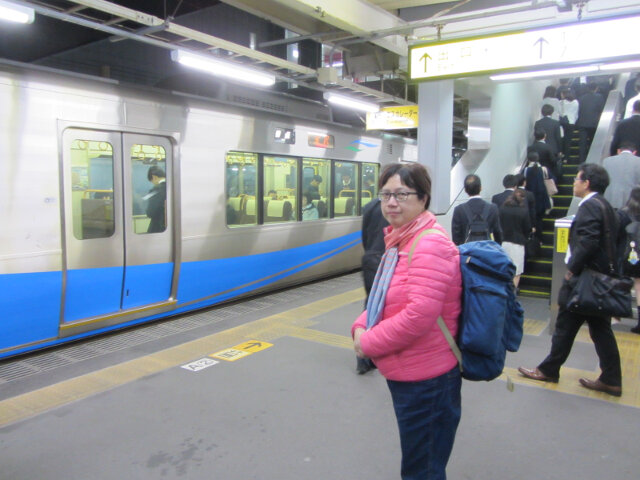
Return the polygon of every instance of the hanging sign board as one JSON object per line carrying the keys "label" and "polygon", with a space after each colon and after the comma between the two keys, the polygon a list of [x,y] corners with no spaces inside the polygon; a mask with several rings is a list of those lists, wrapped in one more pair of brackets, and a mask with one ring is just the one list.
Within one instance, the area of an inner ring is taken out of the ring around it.
{"label": "hanging sign board", "polygon": [[368,112],[366,116],[366,130],[384,130],[418,128],[418,105],[408,106],[386,107],[377,112]]}
{"label": "hanging sign board", "polygon": [[429,80],[473,74],[485,74],[559,64],[567,65],[620,57],[628,57],[640,54],[640,17],[628,17],[615,19],[587,22],[535,30],[515,32],[472,39],[411,46],[409,53],[409,67],[411,80]]}

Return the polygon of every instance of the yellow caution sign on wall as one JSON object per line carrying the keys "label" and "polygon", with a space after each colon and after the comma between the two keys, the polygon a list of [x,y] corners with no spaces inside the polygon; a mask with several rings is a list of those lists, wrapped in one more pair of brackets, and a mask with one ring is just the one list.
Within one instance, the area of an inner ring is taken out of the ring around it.
{"label": "yellow caution sign on wall", "polygon": [[559,253],[566,253],[568,249],[569,241],[569,228],[557,228],[556,233],[557,231],[556,246],[556,251]]}

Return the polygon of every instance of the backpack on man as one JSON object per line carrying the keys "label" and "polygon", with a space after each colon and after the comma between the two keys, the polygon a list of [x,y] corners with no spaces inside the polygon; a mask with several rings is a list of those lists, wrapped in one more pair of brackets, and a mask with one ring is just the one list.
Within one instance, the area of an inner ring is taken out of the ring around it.
{"label": "backpack on man", "polygon": [[488,219],[490,212],[491,204],[486,203],[484,204],[481,212],[473,212],[468,203],[462,204],[462,209],[467,219],[467,233],[465,239],[465,243],[469,242],[487,240],[491,240],[491,230],[488,223]]}
{"label": "backpack on man", "polygon": [[[513,282],[516,267],[499,244],[489,240],[466,243],[459,246],[463,293],[458,338],[456,342],[442,319],[438,317],[438,325],[458,360],[463,378],[476,381],[484,380],[488,381],[497,378],[503,371],[507,351],[516,352],[519,348],[523,335],[524,310],[516,298]],[[436,229],[427,229],[419,234],[412,244],[408,258],[409,264],[418,241],[424,236],[431,233],[445,234]]]}

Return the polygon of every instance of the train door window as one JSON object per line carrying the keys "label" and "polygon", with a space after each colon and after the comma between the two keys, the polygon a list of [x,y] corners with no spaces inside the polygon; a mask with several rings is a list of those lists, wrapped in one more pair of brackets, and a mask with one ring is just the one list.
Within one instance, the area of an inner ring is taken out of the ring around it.
{"label": "train door window", "polygon": [[166,231],[167,199],[168,180],[166,176],[166,153],[164,147],[157,145],[151,145],[133,144],[130,153],[132,202],[132,213],[133,231],[137,234],[157,233]]}
{"label": "train door window", "polygon": [[[317,218],[328,218],[329,214],[329,189],[330,169],[331,165],[329,160],[307,158],[303,158],[303,176],[302,180],[303,184],[302,193],[313,206],[317,212]],[[307,218],[311,218],[315,216],[315,212],[309,207],[307,207]],[[303,204],[303,220],[305,220],[305,207]]]}
{"label": "train door window", "polygon": [[264,223],[275,223],[292,221],[296,220],[297,214],[297,209],[296,200],[298,196],[297,179],[298,181],[298,159],[287,157],[265,156],[263,164],[263,190],[266,194],[264,197]]}
{"label": "train door window", "polygon": [[358,197],[357,193],[358,189],[359,178],[357,172],[357,164],[350,162],[335,162],[334,179],[334,217],[348,216],[352,216],[356,215],[356,208]]}
{"label": "train door window", "polygon": [[377,196],[379,172],[379,164],[365,163],[362,166],[362,176],[361,180],[362,184],[361,199],[361,205],[364,209],[364,206]]}
{"label": "train door window", "polygon": [[70,154],[71,162],[71,194],[73,231],[75,238],[80,240],[111,237],[115,230],[114,208],[113,204],[114,170],[113,147],[109,142],[77,139],[71,142]]}
{"label": "train door window", "polygon": [[256,202],[257,186],[257,172],[258,154],[243,152],[229,152],[226,156],[226,176],[225,180],[226,190],[226,220],[228,226],[239,226],[256,225],[258,220],[257,213],[258,211]]}

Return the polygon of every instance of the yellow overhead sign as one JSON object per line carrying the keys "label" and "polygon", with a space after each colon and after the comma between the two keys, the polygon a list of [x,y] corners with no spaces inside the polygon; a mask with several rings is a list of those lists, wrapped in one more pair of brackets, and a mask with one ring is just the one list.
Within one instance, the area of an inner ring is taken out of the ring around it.
{"label": "yellow overhead sign", "polygon": [[414,106],[410,106],[388,107],[382,108],[379,112],[367,113],[366,118],[366,130],[384,130],[395,129],[418,128],[418,105]]}
{"label": "yellow overhead sign", "polygon": [[573,24],[531,31],[517,32],[466,40],[411,46],[409,54],[410,68],[410,79],[415,80],[428,80],[472,74],[491,73],[507,70],[516,70],[530,67],[577,63],[622,57],[629,57],[640,54],[640,16]]}

